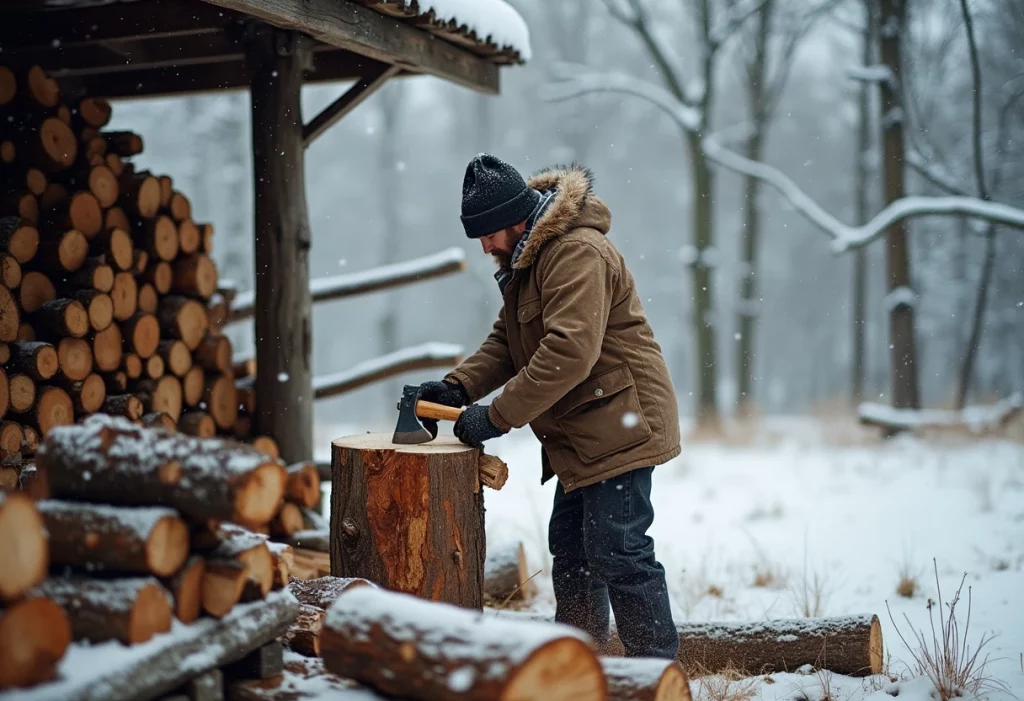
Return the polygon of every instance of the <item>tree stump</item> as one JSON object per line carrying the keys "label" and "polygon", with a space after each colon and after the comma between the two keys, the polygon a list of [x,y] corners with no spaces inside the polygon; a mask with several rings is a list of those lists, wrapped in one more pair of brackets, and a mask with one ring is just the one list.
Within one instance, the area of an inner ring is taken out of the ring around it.
{"label": "tree stump", "polygon": [[332,445],[331,574],[336,577],[363,577],[385,588],[473,609],[482,609],[485,542],[483,491],[479,488],[478,451],[448,436],[420,445],[393,445],[390,434],[365,434],[335,440]]}

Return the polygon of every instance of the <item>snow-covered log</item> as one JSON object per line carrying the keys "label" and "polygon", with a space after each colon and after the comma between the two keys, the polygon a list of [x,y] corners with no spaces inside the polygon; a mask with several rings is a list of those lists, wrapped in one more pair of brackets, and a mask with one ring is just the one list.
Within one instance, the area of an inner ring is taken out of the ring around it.
{"label": "snow-covered log", "polygon": [[189,534],[187,525],[174,510],[164,507],[135,507],[111,506],[52,499],[36,503],[48,531],[51,563],[86,568],[91,572],[138,574],[151,574],[162,577],[169,576],[179,569],[189,554]]}
{"label": "snow-covered log", "polygon": [[313,579],[292,581],[288,585],[288,589],[301,604],[312,606],[325,610],[329,608],[340,595],[350,588],[363,586],[376,587],[376,585],[364,578],[348,578],[328,576]]}
{"label": "snow-covered log", "polygon": [[503,698],[518,699],[591,699],[601,701],[607,697],[607,684],[589,638],[573,627],[547,623],[504,620],[459,607],[380,588],[362,587],[348,589],[329,607],[319,643],[326,670],[363,683],[380,692],[404,698],[437,701],[466,701]]}
{"label": "snow-covered log", "polygon": [[20,600],[7,608],[0,608],[0,690],[15,687],[28,687],[50,680],[55,677],[57,665],[71,642],[71,627],[66,613],[59,605],[45,597],[34,595]]}
{"label": "snow-covered log", "polygon": [[536,587],[528,570],[524,547],[520,541],[500,543],[495,547],[488,546],[484,569],[484,592],[493,601],[500,604],[510,599],[528,600],[536,594]]}
{"label": "snow-covered log", "polygon": [[[880,673],[883,666],[883,645],[881,625],[875,614],[855,614],[847,616],[766,620],[753,622],[745,621],[677,623],[679,638],[678,660],[689,673],[714,673],[732,669],[752,675],[770,672],[791,672],[806,664],[851,676],[861,676]],[[551,622],[550,616],[534,612],[502,610],[494,612],[501,619]],[[613,623],[610,640],[600,650],[605,656],[622,657],[624,651]]]}
{"label": "snow-covered log", "polygon": [[95,644],[115,639],[127,645],[145,642],[157,634],[170,631],[172,615],[172,599],[157,579],[150,577],[137,577],[113,579],[102,579],[79,576],[65,578],[50,577],[38,587],[39,593],[60,605],[66,612],[70,621],[74,641],[85,640]]}
{"label": "snow-covered log", "polygon": [[319,399],[333,397],[372,383],[387,377],[417,370],[452,366],[462,361],[463,348],[458,345],[434,342],[430,342],[404,349],[362,362],[344,371],[313,378],[314,398]]}
{"label": "snow-covered log", "polygon": [[370,434],[343,437],[332,442],[331,543],[330,574],[345,577],[364,577],[387,588],[480,610],[483,604],[483,577],[485,550],[484,508],[478,468],[479,451],[451,437],[441,436],[425,444],[395,445],[390,434]]}
{"label": "snow-covered log", "polygon": [[[313,303],[333,300],[395,287],[413,282],[418,282],[461,271],[465,268],[465,253],[462,248],[452,247],[438,253],[404,262],[383,266],[358,273],[334,276],[312,280],[310,284],[310,292]],[[237,294],[231,304],[231,312],[226,324],[250,318],[253,314],[255,295],[250,291]]]}
{"label": "snow-covered log", "polygon": [[600,661],[608,683],[608,697],[610,701],[692,701],[686,673],[678,661],[652,658],[627,658],[601,657]]}
{"label": "snow-covered log", "polygon": [[283,644],[288,648],[300,654],[310,657],[320,657],[320,635],[326,614],[324,610],[315,606],[300,604],[299,612],[294,621],[282,637]]}
{"label": "snow-covered log", "polygon": [[23,493],[0,491],[0,603],[15,601],[44,580],[47,574],[49,563],[49,551],[44,523],[35,503]]}
{"label": "snow-covered log", "polygon": [[71,645],[59,667],[57,679],[20,692],[18,701],[109,701],[113,699],[158,699],[176,690],[189,680],[214,668],[226,665],[244,657],[250,652],[280,636],[297,614],[297,601],[286,592],[271,592],[266,600],[239,605],[222,619],[203,618],[187,626],[176,626],[170,633],[156,636],[146,643],[116,649],[117,664],[111,664],[112,645]]}
{"label": "snow-covered log", "polygon": [[975,433],[982,433],[1000,429],[1018,416],[1024,408],[1024,394],[1016,393],[990,406],[978,406],[966,407],[962,410],[926,410],[902,409],[876,403],[865,402],[859,405],[858,411],[861,423],[879,427],[887,430],[908,431],[947,429],[960,429]]}
{"label": "snow-covered log", "polygon": [[75,425],[54,428],[40,445],[36,463],[47,468],[51,492],[55,497],[131,505],[168,505],[189,519],[201,523],[208,519],[221,519],[257,528],[268,523],[276,513],[283,497],[286,475],[283,463],[250,446],[217,438],[204,439],[137,426],[124,418],[95,414]]}

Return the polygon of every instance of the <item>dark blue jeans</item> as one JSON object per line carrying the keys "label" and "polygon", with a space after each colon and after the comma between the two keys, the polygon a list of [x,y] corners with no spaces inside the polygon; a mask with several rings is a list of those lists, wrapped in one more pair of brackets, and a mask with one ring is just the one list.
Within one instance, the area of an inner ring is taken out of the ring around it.
{"label": "dark blue jeans", "polygon": [[557,483],[549,529],[549,548],[553,558],[552,578],[556,604],[556,621],[582,629],[602,645],[609,638],[609,605],[614,615],[618,634],[627,656],[675,659],[678,648],[678,635],[672,619],[664,569],[655,557],[653,540],[646,533],[654,518],[650,496],[653,467],[633,470],[610,479],[565,493],[561,484]]}

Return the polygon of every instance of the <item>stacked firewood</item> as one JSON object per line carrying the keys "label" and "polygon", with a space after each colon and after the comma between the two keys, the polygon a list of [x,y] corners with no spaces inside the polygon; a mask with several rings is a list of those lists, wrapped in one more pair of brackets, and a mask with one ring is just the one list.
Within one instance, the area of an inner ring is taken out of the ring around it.
{"label": "stacked firewood", "polygon": [[[240,418],[230,340],[220,332],[218,271],[212,259],[213,226],[193,221],[190,202],[168,176],[137,169],[130,159],[143,152],[142,137],[131,132],[108,130],[112,107],[102,99],[64,100],[57,83],[37,66],[24,71],[8,71],[14,79],[0,106],[0,421],[0,458],[18,454],[28,459],[51,427],[73,423],[98,412],[122,416],[142,425],[158,425],[198,437],[229,435],[252,441],[248,416]],[[18,476],[13,463],[0,476],[0,487]],[[274,441],[256,436],[265,452],[276,457]]]}
{"label": "stacked firewood", "polygon": [[[220,619],[240,604],[259,600],[290,583],[291,549],[256,532],[271,523],[283,500],[288,476],[284,464],[247,444],[224,438],[199,438],[138,425],[125,418],[96,413],[76,425],[53,428],[40,444],[36,466],[40,497],[36,502],[20,492],[0,493],[0,539],[20,544],[0,554],[0,603],[15,605],[0,612],[0,668],[14,676],[0,675],[0,686],[27,686],[52,678],[53,668],[70,639],[97,643],[114,640],[129,646],[170,630],[174,618],[187,625],[204,615]],[[18,606],[35,607],[21,615]]]}

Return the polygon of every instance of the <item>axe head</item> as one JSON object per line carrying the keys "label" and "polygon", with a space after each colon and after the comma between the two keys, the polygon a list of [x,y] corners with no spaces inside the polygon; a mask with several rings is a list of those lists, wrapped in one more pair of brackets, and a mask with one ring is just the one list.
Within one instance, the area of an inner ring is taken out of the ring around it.
{"label": "axe head", "polygon": [[393,444],[420,444],[433,440],[436,436],[424,426],[415,411],[419,387],[418,385],[404,385],[402,396],[397,406],[399,413],[398,419],[392,440]]}

